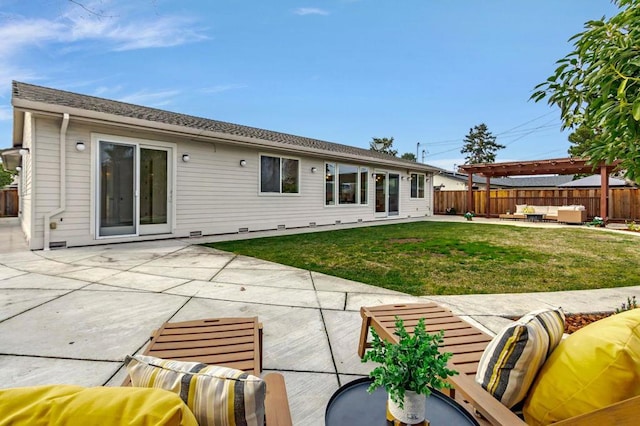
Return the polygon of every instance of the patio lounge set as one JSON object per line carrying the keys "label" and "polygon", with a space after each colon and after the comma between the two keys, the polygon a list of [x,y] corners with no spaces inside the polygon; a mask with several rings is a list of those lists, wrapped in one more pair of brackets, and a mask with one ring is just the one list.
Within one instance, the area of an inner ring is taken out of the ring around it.
{"label": "patio lounge set", "polygon": [[523,204],[521,205],[516,205],[516,210],[512,213],[499,214],[500,219],[520,220],[539,221],[555,221],[560,223],[581,224],[587,221],[587,214],[585,206],[579,205],[558,206],[532,205]]}
{"label": "patio lounge set", "polygon": [[[561,309],[544,309],[530,313],[492,337],[453,314],[448,309],[433,303],[361,307],[362,326],[357,353],[362,357],[369,346],[369,330],[374,329],[384,340],[397,341],[394,328],[395,318],[401,317],[409,331],[424,317],[428,332],[445,331],[443,350],[453,354],[449,366],[460,373],[448,379],[453,387],[444,398],[459,407],[472,424],[512,425],[541,424],[570,425],[599,424],[634,425],[640,404],[640,359],[637,354],[640,343],[640,309],[631,310],[599,321],[564,339],[564,315]],[[0,409],[7,424],[46,424],[46,415],[62,422],[64,415],[89,424],[146,424],[199,425],[238,424],[275,426],[292,424],[283,375],[271,372],[261,379],[262,361],[262,326],[257,317],[244,318],[218,318],[165,324],[152,334],[151,341],[141,355],[128,356],[125,363],[129,376],[120,388],[85,388],[66,386],[41,386],[0,390]],[[519,411],[524,401],[524,420]]]}

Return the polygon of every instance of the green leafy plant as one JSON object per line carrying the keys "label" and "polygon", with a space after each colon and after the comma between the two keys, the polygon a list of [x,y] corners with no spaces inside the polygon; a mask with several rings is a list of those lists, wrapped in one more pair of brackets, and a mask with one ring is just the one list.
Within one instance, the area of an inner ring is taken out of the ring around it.
{"label": "green leafy plant", "polygon": [[475,214],[472,212],[466,212],[464,215],[465,218],[469,221],[471,221],[474,216],[475,218]]}
{"label": "green leafy plant", "polygon": [[635,223],[635,221],[631,221],[629,222],[625,222],[628,230],[636,232],[640,232],[640,225]]}
{"label": "green leafy plant", "polygon": [[616,308],[616,313],[619,313],[638,308],[638,307],[635,296],[634,296],[630,298],[628,296],[626,305],[623,301],[621,308]]}
{"label": "green leafy plant", "polygon": [[448,377],[459,373],[446,367],[452,353],[440,353],[439,349],[443,342],[444,331],[434,334],[426,333],[424,319],[420,319],[411,335],[405,328],[403,320],[396,316],[396,329],[394,333],[399,339],[398,343],[392,343],[382,340],[376,332],[372,329],[373,340],[371,349],[363,357],[362,362],[373,361],[382,364],[369,373],[373,381],[367,392],[372,392],[379,387],[384,387],[393,401],[403,408],[405,392],[407,390],[428,396],[431,392],[430,387],[436,389],[449,388],[450,384],[444,381]]}
{"label": "green leafy plant", "polygon": [[600,227],[604,227],[605,225],[604,219],[598,216],[595,216],[592,221],[587,223],[587,225],[591,226]]}

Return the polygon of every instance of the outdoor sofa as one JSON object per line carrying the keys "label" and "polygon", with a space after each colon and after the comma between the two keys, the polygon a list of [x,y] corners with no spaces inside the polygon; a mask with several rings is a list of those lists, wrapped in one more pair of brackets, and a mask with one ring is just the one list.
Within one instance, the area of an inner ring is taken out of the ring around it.
{"label": "outdoor sofa", "polygon": [[516,205],[516,210],[512,213],[499,214],[499,219],[523,220],[527,218],[527,214],[531,214],[542,215],[542,220],[576,224],[583,223],[587,220],[586,208],[581,205],[552,206],[542,205],[533,205],[524,204],[520,205]]}

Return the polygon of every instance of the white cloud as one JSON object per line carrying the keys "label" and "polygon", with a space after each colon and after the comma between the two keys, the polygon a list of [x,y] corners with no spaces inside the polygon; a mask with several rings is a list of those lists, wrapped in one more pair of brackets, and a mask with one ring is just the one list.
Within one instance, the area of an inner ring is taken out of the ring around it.
{"label": "white cloud", "polygon": [[219,93],[232,90],[242,89],[248,87],[247,85],[235,84],[229,84],[225,85],[218,85],[208,88],[203,89],[202,92],[207,93]]}
{"label": "white cloud", "polygon": [[118,51],[175,46],[208,39],[203,28],[196,28],[194,19],[177,16],[143,20],[129,20],[116,16],[99,17],[78,12],[78,9],[73,9],[55,19],[32,19],[21,17],[14,17],[4,22],[0,29],[0,60],[6,63],[8,58],[19,53],[26,48],[34,46],[44,46],[51,43],[66,44],[65,48],[70,49],[78,48],[72,44],[87,41],[94,41],[107,43],[107,49]]}
{"label": "white cloud", "polygon": [[322,15],[324,16],[329,15],[329,12],[325,10],[318,8],[299,8],[293,11],[294,14],[302,16],[309,15]]}
{"label": "white cloud", "polygon": [[124,102],[155,107],[161,107],[170,104],[174,97],[180,94],[180,91],[176,90],[167,90],[156,92],[150,92],[143,90],[132,94],[121,97],[117,100]]}

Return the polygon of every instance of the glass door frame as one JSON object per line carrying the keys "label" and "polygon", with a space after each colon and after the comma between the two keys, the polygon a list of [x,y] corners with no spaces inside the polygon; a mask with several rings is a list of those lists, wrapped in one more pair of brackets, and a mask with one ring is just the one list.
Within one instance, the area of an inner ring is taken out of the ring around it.
{"label": "glass door frame", "polygon": [[[374,204],[374,217],[381,218],[399,215],[401,195],[401,173],[382,170],[374,170]],[[391,176],[396,177],[398,184],[397,193],[398,201],[397,199],[398,210],[394,212],[389,212],[390,204],[390,185]],[[383,188],[384,206],[384,211],[379,212],[377,211],[378,199],[378,184],[379,176],[383,176],[384,184]]]}
{"label": "glass door frame", "polygon": [[[125,238],[153,234],[170,234],[175,232],[176,205],[174,197],[177,171],[176,159],[177,145],[173,143],[162,142],[135,138],[102,134],[92,134],[91,150],[92,154],[91,169],[91,203],[90,207],[93,238],[98,239]],[[129,234],[107,235],[100,235],[101,181],[100,146],[102,142],[134,146],[134,176],[133,180],[134,190],[134,222],[135,232]],[[140,159],[141,149],[163,150],[167,152],[167,223],[159,225],[140,225]]]}

